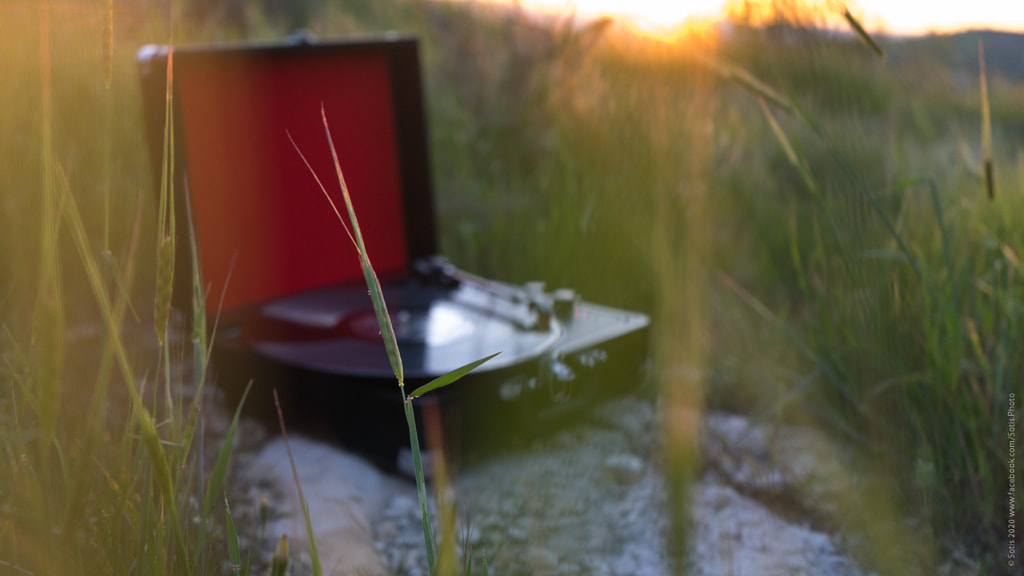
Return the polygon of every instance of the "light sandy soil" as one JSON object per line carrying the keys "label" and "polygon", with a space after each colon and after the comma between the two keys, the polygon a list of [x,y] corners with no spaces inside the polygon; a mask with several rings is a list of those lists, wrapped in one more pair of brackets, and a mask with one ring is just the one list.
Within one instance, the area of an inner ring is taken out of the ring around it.
{"label": "light sandy soil", "polygon": [[[562,432],[528,450],[492,458],[459,473],[452,488],[459,507],[459,551],[469,545],[477,572],[485,557],[493,574],[659,575],[673,573],[664,538],[668,525],[664,479],[661,473],[654,407],[647,399],[625,398],[596,409],[588,424]],[[693,541],[686,561],[693,575],[795,575],[845,576],[862,574],[831,537],[791,510],[781,514],[769,499],[789,481],[788,467],[768,467],[766,438],[741,417],[715,414],[706,417],[705,452],[719,464],[707,466],[692,486]],[[318,441],[297,437],[290,439],[317,535],[317,544],[326,573],[425,574],[425,554],[416,494],[410,480],[384,475],[363,460]],[[295,574],[307,573],[309,560],[291,472],[281,440],[272,440],[241,461],[236,474],[250,502],[269,495],[275,512],[269,533],[287,533],[300,560]],[[265,553],[271,549],[273,538],[267,538]]]}

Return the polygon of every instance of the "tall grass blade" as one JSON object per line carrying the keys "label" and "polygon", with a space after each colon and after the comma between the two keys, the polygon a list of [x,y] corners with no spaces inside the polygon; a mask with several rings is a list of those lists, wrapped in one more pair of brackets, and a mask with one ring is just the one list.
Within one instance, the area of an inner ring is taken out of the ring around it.
{"label": "tall grass blade", "polygon": [[1024,274],[1024,267],[1016,253],[1010,246],[1003,244],[1000,248],[1001,253],[1007,261],[1018,274]]}
{"label": "tall grass blade", "polygon": [[[296,465],[291,451],[284,419],[277,392],[275,387],[273,393],[280,426],[298,494],[310,547],[310,554],[314,576],[322,576],[322,570],[317,550],[309,508],[302,489]],[[278,551],[282,549],[283,544],[285,566],[287,562],[287,554],[288,550],[286,537],[282,535],[282,539],[278,544]],[[275,552],[275,566],[277,561],[277,552]]]}
{"label": "tall grass blade", "polygon": [[[185,203],[192,276],[192,379],[194,387],[194,395],[184,432],[184,453],[189,455],[197,427],[199,432],[198,463],[205,463],[205,448],[202,404],[206,370],[211,353],[207,342],[206,305],[206,295],[203,289],[200,263],[190,201],[186,193]],[[206,562],[202,560],[206,552],[206,536],[209,518],[212,511],[212,498],[220,492],[239,415],[237,410],[229,432],[230,438],[221,448],[210,485],[206,486],[202,464],[196,467],[198,489],[204,501],[204,509],[201,517],[203,521],[198,532],[198,552],[201,576],[205,576]],[[229,267],[221,297],[221,304],[229,283],[234,264],[234,257]],[[249,391],[248,386],[239,405],[239,411]],[[204,497],[203,488],[207,490]]]}
{"label": "tall grass blade", "polygon": [[31,571],[22,568],[16,564],[0,560],[0,567],[2,567],[17,574],[25,576],[35,576],[35,573]]}
{"label": "tall grass blade", "polygon": [[303,153],[298,147],[289,132],[288,137],[293,147],[299,155],[317,184],[319,188],[324,195],[335,214],[356,250],[359,251],[359,246],[356,240],[353,236],[345,219],[341,214],[333,200],[327,192],[323,184]]}
{"label": "tall grass blade", "polygon": [[886,61],[887,57],[884,51],[851,13],[847,7],[844,7],[843,14],[845,20],[863,42],[882,59]]}
{"label": "tall grass blade", "polygon": [[[133,274],[128,270],[122,270],[120,264],[111,251],[104,250],[101,255],[109,270],[114,282],[115,286],[121,294],[128,294],[128,289],[126,286],[126,278]],[[137,312],[131,300],[129,298],[126,302],[129,311],[136,322],[140,320]],[[133,248],[128,251],[133,255],[125,259],[128,268],[134,268],[134,254]],[[141,215],[137,213],[136,218],[136,228],[132,230],[134,236],[137,232],[138,219]],[[133,235],[133,242],[136,240]]]}
{"label": "tall grass blade", "polygon": [[782,147],[787,158],[790,163],[798,172],[808,189],[819,200],[821,196],[816,183],[805,162],[800,159],[785,133],[775,119],[764,99],[759,96],[758,102],[765,116],[768,121],[774,135]]}
{"label": "tall grass blade", "polygon": [[[434,574],[437,569],[437,553],[429,513],[422,459],[414,413],[411,400],[424,393],[449,385],[496,355],[491,356],[466,365],[438,378],[419,388],[410,396],[406,396],[404,386],[404,373],[397,341],[380,284],[368,256],[352,201],[343,174],[324,109],[322,103],[321,115],[326,135],[351,226],[351,231],[334,202],[304,155],[289,135],[292,144],[313,176],[322,192],[349,235],[358,252],[363,272],[390,362],[401,391],[410,439],[410,444],[421,512],[421,519],[426,549],[429,574]],[[279,409],[283,434],[284,422]]]}
{"label": "tall grass blade", "polygon": [[204,522],[210,518],[215,500],[222,491],[235,435],[241,412],[247,396],[252,386],[251,380],[246,388],[238,405],[231,423],[221,446],[206,492],[201,517]]}
{"label": "tall grass blade", "polygon": [[797,114],[790,100],[743,68],[723,60],[701,54],[694,54],[695,61],[704,66],[725,80],[733,82],[746,89],[755,95],[769,102],[791,114]]}
{"label": "tall grass blade", "polygon": [[410,445],[413,458],[413,464],[421,515],[421,522],[427,556],[429,574],[434,574],[436,566],[436,548],[429,513],[425,480],[423,469],[422,459],[413,407],[410,401],[403,402],[410,438]]}
{"label": "tall grass blade", "polygon": [[[126,308],[134,313],[131,303],[131,291],[134,281],[135,265],[143,217],[143,200],[140,193],[137,204],[135,218],[125,260],[126,264],[122,274],[109,252],[103,252],[104,257],[110,256],[107,261],[114,267],[118,297],[114,309],[114,324],[120,325],[126,313]],[[120,334],[108,334],[102,354],[99,371],[89,409],[89,414],[103,414],[107,404],[110,379],[114,353],[111,339],[120,338]],[[67,547],[71,547],[74,534],[72,524],[80,519],[89,485],[85,482],[76,482],[66,510],[65,518],[61,530]],[[84,433],[84,445],[80,450],[83,462],[93,462],[101,441],[104,424],[102,418],[92,418],[90,424],[92,428]]]}
{"label": "tall grass blade", "polygon": [[321,112],[324,127],[337,175],[352,227],[352,233],[356,241],[365,280],[370,292],[378,322],[392,368],[400,386],[404,391],[404,372],[396,338],[390,317],[387,312],[387,308],[379,281],[372,267],[364,243],[349,192],[347,187],[329,128],[324,107],[322,103]]}
{"label": "tall grass blade", "polygon": [[241,558],[237,536],[228,500],[225,494],[224,498],[226,528],[228,541],[229,557],[232,564],[231,569],[233,574],[237,576],[240,572],[242,567],[241,562]]}
{"label": "tall grass blade", "polygon": [[343,196],[362,265],[365,280],[368,287],[389,360],[400,387],[410,435],[410,440],[426,550],[429,574],[434,574],[436,569],[436,546],[432,531],[427,500],[424,474],[413,408],[405,396],[403,367],[397,341],[379,281],[370,263],[353,205],[350,197],[330,131],[323,103],[320,112],[339,183]]}
{"label": "tall grass blade", "polygon": [[[942,244],[943,256],[947,270],[950,275],[954,274],[954,263],[952,253],[952,241],[950,227],[946,224],[938,189],[935,181],[931,179],[924,181],[928,184],[933,210],[939,230]],[[957,301],[957,289],[954,285],[953,298],[953,302]]]}
{"label": "tall grass blade", "polygon": [[174,190],[174,148],[173,113],[173,40],[168,47],[166,82],[164,138],[163,160],[158,215],[158,240],[156,260],[156,288],[154,318],[155,328],[159,343],[163,345],[170,311],[175,263]]}
{"label": "tall grass blade", "polygon": [[995,189],[993,169],[993,159],[990,102],[988,93],[986,69],[983,42],[979,38],[978,43],[980,93],[982,113],[982,149],[984,168],[984,177],[987,194],[990,201],[994,199]]}
{"label": "tall grass blade", "polygon": [[112,162],[114,141],[114,132],[113,111],[115,98],[112,93],[114,37],[113,29],[114,23],[114,0],[107,0],[106,11],[103,26],[102,54],[105,89],[105,104],[104,109],[105,117],[104,150],[103,166],[104,170],[103,189],[103,247],[104,253],[110,253],[110,215]]}
{"label": "tall grass blade", "polygon": [[[197,387],[197,400],[205,378],[205,372],[210,354],[208,347],[206,298],[206,292],[203,285],[202,274],[190,200],[187,194],[185,200],[189,233],[189,240],[192,277],[192,308],[193,314],[191,339],[193,343],[193,380]],[[221,305],[229,283],[236,259],[233,254],[221,296]],[[218,306],[218,321],[221,306]]]}
{"label": "tall grass blade", "polygon": [[[123,343],[119,337],[111,337],[116,359],[128,392],[132,411],[139,425],[142,438],[164,503],[164,507],[177,547],[182,573],[191,575],[191,564],[187,561],[189,557],[178,515],[176,496],[168,459],[164,451],[154,422],[144,405],[134,378]],[[59,189],[63,212],[95,298],[108,334],[116,335],[119,328],[99,266],[90,247],[84,225],[72,194],[66,188],[66,178],[57,180],[65,185]]]}
{"label": "tall grass blade", "polygon": [[352,231],[306,158],[293,140],[291,142],[311,173],[357,250],[365,280],[368,287],[391,367],[404,393],[404,371],[393,327],[387,312],[381,287],[367,255],[348,191],[331,137],[325,114],[322,107],[323,122],[334,161],[339,182],[344,198],[352,227]]}
{"label": "tall grass blade", "polygon": [[432,391],[449,385],[457,381],[473,370],[501,353],[500,351],[486,357],[467,364],[433,380],[411,392],[406,401],[410,401]]}
{"label": "tall grass blade", "polygon": [[971,317],[966,317],[965,322],[968,336],[972,349],[977,360],[985,377],[990,379],[992,374],[990,363],[984,351],[984,347],[978,332],[977,326],[975,322]]}
{"label": "tall grass blade", "polygon": [[[46,1],[40,21],[40,65],[42,74],[41,91],[41,119],[42,208],[40,232],[41,237],[38,293],[33,311],[32,326],[33,377],[36,386],[37,404],[36,410],[42,434],[39,465],[44,487],[48,482],[48,453],[56,430],[64,361],[64,311],[59,253],[60,207],[54,146],[52,68],[50,49],[50,4]],[[48,506],[48,499],[44,498],[40,505]],[[47,511],[43,517],[50,517]]]}
{"label": "tall grass blade", "polygon": [[[435,573],[447,576],[456,574],[456,515],[454,502],[449,491],[449,476],[443,452],[444,440],[439,407],[435,404],[424,407],[423,413],[427,444],[435,459],[433,463],[433,479],[436,507],[442,537],[438,546]],[[406,402],[411,403],[411,399]]]}
{"label": "tall grass blade", "polygon": [[[809,360],[814,362],[816,366],[843,395],[857,412],[864,414],[864,406],[859,402],[851,389],[835,372],[830,362],[820,356],[798,336],[794,330],[756,298],[720,269],[718,273],[719,279],[759,316],[784,334],[791,343]],[[851,429],[845,428],[851,437],[865,444],[868,440],[860,434]]]}
{"label": "tall grass blade", "polygon": [[107,0],[106,7],[103,31],[103,46],[102,53],[105,87],[108,91],[110,90],[113,76],[114,32],[114,0]]}

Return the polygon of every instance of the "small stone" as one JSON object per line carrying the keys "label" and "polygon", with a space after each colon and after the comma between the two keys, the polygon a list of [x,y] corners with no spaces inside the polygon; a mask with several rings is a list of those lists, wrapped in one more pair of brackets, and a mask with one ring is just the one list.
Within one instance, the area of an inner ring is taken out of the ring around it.
{"label": "small stone", "polygon": [[555,448],[560,449],[571,449],[575,447],[580,443],[579,436],[575,430],[570,429],[566,429],[557,434],[551,441],[551,445]]}
{"label": "small stone", "polygon": [[416,500],[407,496],[401,495],[395,497],[391,502],[389,508],[396,516],[400,516],[412,514],[417,515],[419,514],[419,506]]}
{"label": "small stone", "polygon": [[534,573],[553,573],[558,567],[558,558],[556,554],[551,551],[544,548],[535,546],[530,548],[527,554],[527,560]]}
{"label": "small stone", "polygon": [[599,562],[588,566],[588,573],[594,576],[609,576],[612,572],[605,562]]}
{"label": "small stone", "polygon": [[720,512],[728,507],[730,503],[730,499],[728,493],[723,490],[715,493],[714,497],[714,501],[713,505],[715,510]]}
{"label": "small stone", "polygon": [[637,397],[623,397],[600,406],[594,410],[593,416],[596,421],[620,430],[628,435],[632,440],[637,441],[644,439],[653,431],[654,411],[651,402]]}
{"label": "small stone", "polygon": [[397,525],[393,522],[389,521],[385,521],[380,523],[377,529],[377,537],[381,540],[393,540],[397,539],[399,532]]}
{"label": "small stone", "polygon": [[500,511],[504,516],[509,517],[515,516],[519,512],[520,508],[519,504],[515,501],[511,499],[503,501],[500,505]]}
{"label": "small stone", "polygon": [[522,528],[516,527],[510,527],[507,532],[509,538],[514,541],[518,542],[522,542],[527,540],[528,536],[528,532]]}
{"label": "small stone", "polygon": [[571,576],[576,575],[581,573],[581,568],[575,564],[563,563],[558,566],[557,574],[564,576]]}
{"label": "small stone", "polygon": [[643,477],[646,467],[644,461],[640,458],[631,454],[617,454],[608,457],[604,463],[604,469],[615,481],[621,484],[632,484],[637,482]]}
{"label": "small stone", "polygon": [[631,557],[621,557],[616,560],[613,569],[614,576],[636,576],[638,572],[639,568],[635,560]]}

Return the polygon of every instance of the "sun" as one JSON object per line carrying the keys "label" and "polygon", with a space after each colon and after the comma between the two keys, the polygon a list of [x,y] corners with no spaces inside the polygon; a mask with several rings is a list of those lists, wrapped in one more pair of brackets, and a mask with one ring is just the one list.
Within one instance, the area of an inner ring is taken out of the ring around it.
{"label": "sun", "polygon": [[664,28],[673,28],[683,25],[688,19],[695,18],[702,19],[719,16],[722,10],[722,0],[678,0],[674,1],[656,0],[577,0],[576,7],[581,14],[588,14],[624,17],[629,18],[641,26],[650,26]]}
{"label": "sun", "polygon": [[722,14],[724,0],[529,0],[526,5],[544,10],[563,13],[572,12],[583,18],[593,18],[606,16],[629,21],[644,29],[668,29],[679,28],[692,19],[706,19],[718,17]]}
{"label": "sun", "polygon": [[[532,9],[554,14],[571,14],[582,20],[610,17],[634,32],[665,42],[675,43],[683,39],[712,38],[717,36],[715,24],[724,14],[724,5],[728,0],[526,0],[521,3]],[[504,0],[489,0],[500,2]]]}

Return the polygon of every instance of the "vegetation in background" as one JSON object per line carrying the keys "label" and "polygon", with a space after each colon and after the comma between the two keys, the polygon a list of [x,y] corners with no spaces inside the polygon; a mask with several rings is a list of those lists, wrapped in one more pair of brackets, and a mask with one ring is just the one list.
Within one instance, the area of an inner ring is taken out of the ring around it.
{"label": "vegetation in background", "polygon": [[[1016,223],[1024,180],[1024,88],[1001,61],[1010,37],[985,35],[990,142],[984,134],[976,36],[938,37],[902,42],[875,38],[887,62],[853,35],[820,34],[810,25],[818,15],[783,9],[763,28],[738,19],[727,36],[709,29],[671,44],[639,37],[607,21],[539,20],[516,8],[496,10],[418,1],[294,2],[182,2],[175,42],[280,37],[301,23],[322,37],[388,29],[410,30],[423,36],[435,185],[444,252],[463,268],[502,280],[572,286],[589,300],[648,311],[655,317],[656,376],[670,407],[665,431],[670,445],[691,453],[698,411],[704,406],[817,425],[834,433],[837,445],[853,447],[861,484],[834,520],[836,528],[868,534],[863,556],[881,572],[929,574],[949,558],[974,557],[988,573],[1000,573],[1006,518],[1006,399],[1024,377],[1021,313],[1024,234]],[[139,44],[167,42],[169,4],[90,2],[12,2],[0,8],[6,81],[0,87],[0,157],[0,307],[4,328],[0,342],[0,568],[41,573],[201,573],[237,561],[211,519],[223,474],[196,461],[207,341],[201,329],[191,344],[175,338],[134,346],[147,333],[158,269],[147,253],[160,224],[146,157],[133,56]],[[780,96],[786,107],[762,107],[754,93],[722,69],[741,70]],[[685,477],[693,460],[670,455],[669,465]],[[990,199],[984,183],[990,158],[996,195]],[[684,516],[685,490],[673,499]]]}
{"label": "vegetation in background", "polygon": [[[0,427],[4,464],[0,478],[0,556],[5,571],[22,574],[169,573],[198,574],[217,569],[225,556],[211,553],[218,530],[211,521],[213,506],[222,491],[236,418],[208,477],[192,452],[203,440],[202,390],[209,356],[204,329],[191,343],[195,361],[189,374],[181,337],[168,337],[166,300],[172,280],[168,274],[156,274],[156,322],[143,332],[132,301],[145,217],[140,193],[149,183],[114,169],[118,119],[111,100],[122,97],[113,33],[113,4],[95,4],[92,12],[58,3],[6,4],[2,16],[22,44],[2,46],[5,61],[14,64],[5,104],[24,113],[21,117],[5,116],[6,121],[28,125],[3,140],[8,152],[3,199],[7,207],[22,203],[35,209],[5,211],[5,264],[12,272],[4,286],[14,298],[6,312]],[[172,226],[159,234],[158,261],[175,242]],[[166,170],[159,198],[162,214],[172,194]],[[118,214],[135,204],[134,218],[124,218],[130,235],[124,235]],[[164,165],[173,166],[173,145],[165,144]],[[194,315],[204,318],[203,299],[197,298]],[[95,59],[75,49],[95,45]],[[38,286],[24,283],[33,270],[38,273]],[[124,132],[137,130],[138,120],[124,122]],[[104,35],[84,37],[91,24]],[[133,183],[122,192],[114,184]],[[198,276],[192,286],[202,291]]]}

